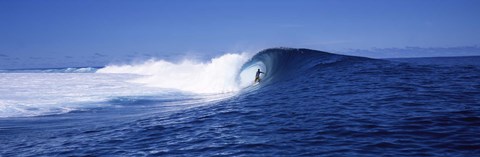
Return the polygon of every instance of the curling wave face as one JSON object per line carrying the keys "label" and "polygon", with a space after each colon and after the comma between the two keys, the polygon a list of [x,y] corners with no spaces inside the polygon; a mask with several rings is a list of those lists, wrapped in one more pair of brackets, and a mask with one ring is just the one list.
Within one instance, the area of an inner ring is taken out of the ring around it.
{"label": "curling wave face", "polygon": [[254,67],[258,68],[266,72],[265,76],[262,84],[268,84],[277,81],[283,80],[303,74],[313,67],[326,64],[331,64],[339,62],[345,60],[352,60],[357,59],[364,60],[368,60],[368,58],[341,55],[320,51],[305,49],[281,48],[274,48],[270,49],[267,49],[260,52],[255,55],[247,62],[243,65],[240,71],[243,71],[251,69]]}

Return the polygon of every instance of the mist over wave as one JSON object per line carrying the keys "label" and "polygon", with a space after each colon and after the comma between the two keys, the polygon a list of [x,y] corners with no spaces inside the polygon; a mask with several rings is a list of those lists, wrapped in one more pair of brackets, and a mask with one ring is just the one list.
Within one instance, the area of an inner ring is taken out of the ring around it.
{"label": "mist over wave", "polygon": [[147,85],[147,86],[181,90],[196,93],[221,93],[238,91],[248,85],[248,84],[241,82],[252,82],[253,84],[254,73],[249,76],[246,75],[242,78],[238,79],[238,73],[242,66],[249,58],[249,53],[243,53],[236,54],[232,53],[228,53],[216,58],[214,58],[207,62],[203,62],[192,60],[184,60],[177,63],[161,60],[151,59],[139,64],[121,65],[110,65],[98,70],[97,73],[124,73],[144,75],[145,76],[130,81],[132,82],[139,83]]}

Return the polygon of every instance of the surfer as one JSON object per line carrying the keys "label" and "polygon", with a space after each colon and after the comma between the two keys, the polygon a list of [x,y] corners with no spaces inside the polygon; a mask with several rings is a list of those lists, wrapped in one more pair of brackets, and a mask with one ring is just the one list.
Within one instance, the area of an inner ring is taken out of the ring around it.
{"label": "surfer", "polygon": [[260,74],[264,73],[263,74],[265,73],[263,72],[261,72],[259,68],[256,73],[256,75],[254,83],[260,82],[261,78],[260,80]]}

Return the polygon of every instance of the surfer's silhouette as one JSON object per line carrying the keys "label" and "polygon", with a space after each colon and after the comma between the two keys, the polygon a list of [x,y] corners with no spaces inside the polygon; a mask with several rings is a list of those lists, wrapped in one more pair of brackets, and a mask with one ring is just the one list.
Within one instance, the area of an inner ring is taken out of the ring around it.
{"label": "surfer's silhouette", "polygon": [[265,73],[263,72],[261,72],[259,68],[256,73],[256,75],[254,83],[260,82],[261,78],[260,80],[260,74],[264,73],[263,74]]}

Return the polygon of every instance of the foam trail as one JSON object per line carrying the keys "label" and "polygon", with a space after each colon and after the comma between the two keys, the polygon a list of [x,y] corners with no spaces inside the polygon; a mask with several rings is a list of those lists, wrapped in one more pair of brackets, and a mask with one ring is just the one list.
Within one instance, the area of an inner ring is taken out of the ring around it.
{"label": "foam trail", "polygon": [[132,65],[111,65],[98,70],[97,73],[128,73],[145,75],[147,76],[132,80],[132,82],[145,84],[149,86],[164,88],[181,90],[196,93],[218,93],[235,92],[246,86],[239,81],[237,77],[242,66],[249,58],[248,53],[234,54],[229,53],[219,57],[211,59],[209,62],[199,62],[191,60],[185,60],[178,63],[174,63],[162,60],[156,60],[152,59],[140,64]]}

